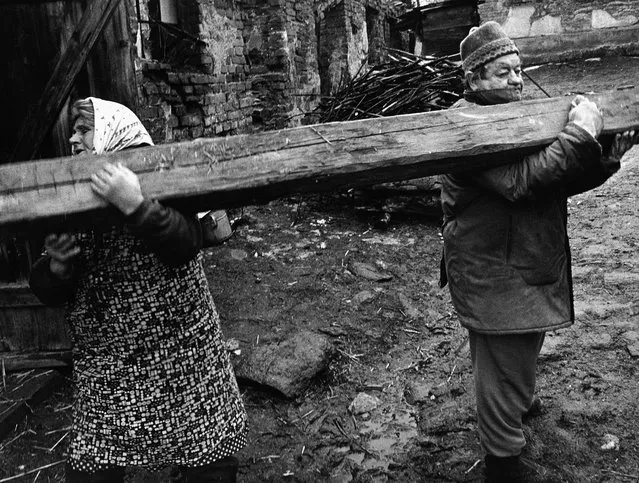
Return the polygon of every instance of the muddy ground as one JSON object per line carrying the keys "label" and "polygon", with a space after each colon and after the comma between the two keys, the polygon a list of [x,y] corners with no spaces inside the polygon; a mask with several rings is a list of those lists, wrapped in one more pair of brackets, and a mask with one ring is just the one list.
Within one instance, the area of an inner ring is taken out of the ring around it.
{"label": "muddy ground", "polygon": [[[482,474],[481,453],[476,432],[472,380],[465,331],[459,325],[447,291],[438,287],[441,242],[438,216],[394,214],[384,229],[377,222],[383,213],[347,193],[319,196],[299,196],[231,212],[231,217],[245,221],[225,246],[207,250],[206,261],[210,284],[223,320],[225,334],[245,347],[273,334],[281,335],[304,328],[330,335],[336,350],[329,369],[299,399],[287,400],[270,391],[241,386],[250,418],[250,445],[239,454],[241,482],[416,482],[477,481]],[[549,482],[612,482],[639,481],[639,389],[637,369],[639,362],[639,212],[639,148],[635,148],[625,156],[622,170],[602,187],[570,199],[569,231],[572,243],[577,321],[574,326],[548,335],[538,369],[538,393],[545,405],[542,414],[526,422],[529,443],[525,453]],[[70,386],[64,385],[0,444],[0,480],[64,458],[66,430],[69,424]],[[639,58],[616,57],[540,67],[528,72],[551,96],[604,91],[634,85],[639,79]],[[365,416],[353,416],[347,408],[360,391],[379,399],[378,407]],[[366,262],[388,278],[377,283],[353,273],[353,262]],[[63,467],[58,465],[16,481],[63,481]],[[130,481],[170,481],[169,470],[159,474],[133,472]],[[618,446],[602,450],[608,434],[618,439]],[[543,94],[528,81],[527,97],[539,97]]]}

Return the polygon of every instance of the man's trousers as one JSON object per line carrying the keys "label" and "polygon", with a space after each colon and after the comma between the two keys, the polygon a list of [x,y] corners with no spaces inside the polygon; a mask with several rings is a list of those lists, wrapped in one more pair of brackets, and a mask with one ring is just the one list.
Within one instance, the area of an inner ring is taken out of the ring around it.
{"label": "man's trousers", "polygon": [[481,444],[486,453],[498,457],[518,456],[526,443],[522,427],[522,417],[531,407],[535,388],[537,359],[544,340],[545,333],[538,333],[518,335],[486,335],[469,330],[469,337],[474,379],[475,383],[478,426]]}

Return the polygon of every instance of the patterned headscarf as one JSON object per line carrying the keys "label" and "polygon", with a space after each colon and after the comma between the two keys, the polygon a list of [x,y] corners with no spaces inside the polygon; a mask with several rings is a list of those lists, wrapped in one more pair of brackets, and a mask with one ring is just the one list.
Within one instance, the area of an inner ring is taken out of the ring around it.
{"label": "patterned headscarf", "polygon": [[154,144],[148,132],[139,119],[131,110],[122,104],[93,97],[89,97],[94,107],[94,127],[93,150],[94,154],[102,154],[108,152],[119,151],[134,146]]}

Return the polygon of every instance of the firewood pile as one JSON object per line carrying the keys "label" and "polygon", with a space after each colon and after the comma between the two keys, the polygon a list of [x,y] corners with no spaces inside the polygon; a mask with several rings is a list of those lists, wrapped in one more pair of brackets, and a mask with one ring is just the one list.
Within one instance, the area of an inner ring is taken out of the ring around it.
{"label": "firewood pile", "polygon": [[323,98],[314,113],[318,123],[361,119],[431,111],[445,109],[449,107],[461,98],[463,90],[463,72],[461,68],[458,55],[440,57],[428,56],[420,56],[394,49],[388,49],[388,62],[373,66],[366,70],[362,69],[333,95]]}

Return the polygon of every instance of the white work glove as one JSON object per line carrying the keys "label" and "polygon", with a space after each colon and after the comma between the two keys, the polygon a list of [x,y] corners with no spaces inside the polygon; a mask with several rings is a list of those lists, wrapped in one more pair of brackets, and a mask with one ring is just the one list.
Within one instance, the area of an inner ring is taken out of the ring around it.
{"label": "white work glove", "polygon": [[55,276],[63,280],[67,279],[71,276],[73,267],[73,260],[80,254],[80,249],[77,245],[73,235],[64,233],[65,234],[50,234],[45,238],[44,245],[47,253],[50,257],[50,270]]}
{"label": "white work glove", "polygon": [[120,163],[114,165],[108,163],[101,169],[91,176],[91,186],[95,193],[119,209],[123,214],[128,216],[132,213],[141,205],[144,200],[137,175],[132,171]]}
{"label": "white work glove", "polygon": [[603,129],[603,116],[596,104],[585,97],[581,95],[577,95],[571,103],[572,107],[569,113],[568,119],[588,132],[596,139]]}

